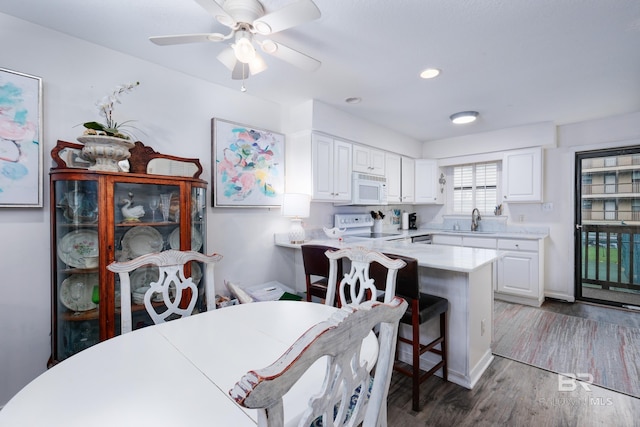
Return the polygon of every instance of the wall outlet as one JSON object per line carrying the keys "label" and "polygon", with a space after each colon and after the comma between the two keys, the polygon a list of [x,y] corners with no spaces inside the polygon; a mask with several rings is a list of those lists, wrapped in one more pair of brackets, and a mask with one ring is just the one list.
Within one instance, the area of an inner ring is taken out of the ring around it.
{"label": "wall outlet", "polygon": [[546,202],[548,203],[543,203],[541,207],[543,212],[552,212],[553,210],[553,203],[551,202]]}
{"label": "wall outlet", "polygon": [[484,318],[481,322],[481,336],[484,336],[486,331],[486,321]]}

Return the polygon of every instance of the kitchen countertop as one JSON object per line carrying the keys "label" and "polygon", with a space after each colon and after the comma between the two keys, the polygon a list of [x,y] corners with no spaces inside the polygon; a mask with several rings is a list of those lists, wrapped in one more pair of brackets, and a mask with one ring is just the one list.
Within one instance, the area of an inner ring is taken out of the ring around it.
{"label": "kitchen countertop", "polygon": [[[407,240],[392,240],[407,237],[428,234],[420,230],[409,230],[400,237],[396,236],[376,239],[350,238],[342,242],[336,239],[313,239],[304,244],[318,244],[338,248],[360,246],[373,250],[417,258],[419,266],[424,267],[467,273],[471,272],[489,263],[496,261],[502,256],[503,252],[491,249],[474,248],[453,246],[412,243]],[[301,245],[295,245],[288,242],[287,234],[276,236],[275,244],[278,246],[299,249]]]}

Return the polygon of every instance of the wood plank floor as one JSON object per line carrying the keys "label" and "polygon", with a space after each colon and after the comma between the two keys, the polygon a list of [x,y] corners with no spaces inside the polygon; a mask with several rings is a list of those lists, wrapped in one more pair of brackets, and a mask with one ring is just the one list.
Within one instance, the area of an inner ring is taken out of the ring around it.
{"label": "wood plank floor", "polygon": [[[588,391],[579,386],[573,391],[558,391],[559,383],[557,374],[497,356],[472,391],[436,377],[431,378],[421,385],[421,395],[422,411],[414,412],[411,408],[411,379],[394,371],[389,392],[388,411],[388,426],[393,427],[422,426],[633,426],[640,425],[640,399],[591,385]],[[572,315],[597,319],[606,319],[624,324],[636,324],[640,314],[592,305],[562,303],[551,301],[544,303],[543,308]]]}

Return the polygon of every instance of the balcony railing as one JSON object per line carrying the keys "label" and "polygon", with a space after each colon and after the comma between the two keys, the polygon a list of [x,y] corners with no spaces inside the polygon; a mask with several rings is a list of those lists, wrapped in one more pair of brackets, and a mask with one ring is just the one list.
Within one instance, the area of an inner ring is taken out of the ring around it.
{"label": "balcony railing", "polygon": [[582,265],[581,272],[582,284],[597,285],[606,290],[627,289],[640,292],[640,227],[634,226],[620,225],[582,224],[582,236],[581,255]]}

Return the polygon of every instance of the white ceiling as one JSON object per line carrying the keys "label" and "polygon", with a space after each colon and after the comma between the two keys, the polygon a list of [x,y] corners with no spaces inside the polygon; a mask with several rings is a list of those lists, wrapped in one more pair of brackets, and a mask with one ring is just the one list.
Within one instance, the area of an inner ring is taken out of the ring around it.
{"label": "white ceiling", "polygon": [[[296,105],[308,99],[315,99],[422,141],[444,138],[546,121],[562,124],[619,114],[640,111],[640,0],[314,0],[322,14],[320,19],[275,34],[271,38],[322,61],[322,66],[313,73],[305,72],[265,54],[269,69],[247,80],[248,93],[286,105]],[[240,82],[231,80],[230,73],[215,57],[225,46],[222,42],[158,47],[147,40],[149,36],[229,31],[192,0],[1,0],[1,12],[219,84],[240,90]],[[449,115],[462,110],[480,111],[480,120],[470,125],[454,126],[448,120]],[[423,81],[417,75],[425,66],[442,69],[441,77]],[[293,0],[262,0],[268,14]],[[349,105],[343,101],[348,97],[362,97],[361,104]]]}

